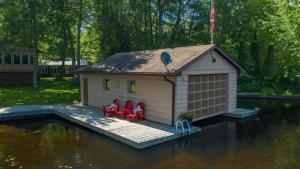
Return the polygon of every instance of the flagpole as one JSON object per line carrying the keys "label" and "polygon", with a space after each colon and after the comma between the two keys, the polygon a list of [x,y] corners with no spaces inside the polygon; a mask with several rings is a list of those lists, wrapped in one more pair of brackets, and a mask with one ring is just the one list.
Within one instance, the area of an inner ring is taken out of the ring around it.
{"label": "flagpole", "polygon": [[[215,43],[213,41],[213,31],[214,30],[210,29],[211,35],[211,44]],[[211,5],[210,6],[212,11],[213,6],[213,2],[214,4],[213,0],[211,0]]]}
{"label": "flagpole", "polygon": [[215,43],[213,41],[213,31],[211,31],[211,44]]}

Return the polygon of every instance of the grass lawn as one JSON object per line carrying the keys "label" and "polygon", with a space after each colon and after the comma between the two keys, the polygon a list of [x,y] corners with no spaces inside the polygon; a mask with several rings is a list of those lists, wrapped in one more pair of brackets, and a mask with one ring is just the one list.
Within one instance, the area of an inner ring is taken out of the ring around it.
{"label": "grass lawn", "polygon": [[65,78],[61,80],[55,80],[55,78],[42,78],[39,82],[39,89],[34,89],[30,86],[0,86],[0,107],[9,106],[19,105],[38,104],[52,104],[69,103],[78,102],[80,97],[79,92],[79,86],[74,85],[71,78]]}

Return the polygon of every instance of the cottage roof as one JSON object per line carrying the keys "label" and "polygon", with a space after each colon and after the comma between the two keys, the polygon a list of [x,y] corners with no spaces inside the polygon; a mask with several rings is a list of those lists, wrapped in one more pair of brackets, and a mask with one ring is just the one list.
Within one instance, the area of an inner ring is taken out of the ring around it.
{"label": "cottage roof", "polygon": [[[103,60],[98,64],[89,66],[78,70],[79,73],[96,73],[131,74],[156,75],[177,75],[183,70],[199,58],[209,52],[213,50],[217,52],[222,56],[240,72],[244,72],[245,71],[216,45],[199,45],[197,46],[179,47],[154,50],[139,51],[133,52],[127,52],[117,53]],[[173,62],[167,65],[168,71],[161,61],[160,56],[162,52],[168,52],[171,56]]]}

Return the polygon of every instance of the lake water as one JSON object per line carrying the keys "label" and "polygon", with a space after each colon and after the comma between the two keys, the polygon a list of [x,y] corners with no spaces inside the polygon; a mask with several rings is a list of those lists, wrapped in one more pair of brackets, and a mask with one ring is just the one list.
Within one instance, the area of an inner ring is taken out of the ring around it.
{"label": "lake water", "polygon": [[203,127],[203,131],[192,136],[166,143],[150,148],[142,150],[136,150],[82,128],[73,125],[54,117],[22,120],[6,123],[0,123],[0,169],[50,169],[63,168],[86,169],[168,169],[267,169],[300,169],[300,103],[294,102],[251,100],[239,100],[239,107],[252,108],[260,106],[261,110],[257,117],[240,121],[219,117],[208,120],[202,121],[196,124]]}

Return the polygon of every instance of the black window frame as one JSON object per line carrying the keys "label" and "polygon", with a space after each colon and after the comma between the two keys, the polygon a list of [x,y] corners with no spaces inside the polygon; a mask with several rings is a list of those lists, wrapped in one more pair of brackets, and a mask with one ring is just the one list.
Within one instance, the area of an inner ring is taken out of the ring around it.
{"label": "black window frame", "polygon": [[[8,55],[4,56],[4,64],[12,64],[12,59],[11,55]],[[8,60],[6,59],[9,58]],[[10,62],[7,62],[8,61]]]}
{"label": "black window frame", "polygon": [[[29,64],[29,56],[27,55],[22,55],[22,64]],[[24,61],[26,60],[28,62],[25,63]],[[28,59],[24,59],[25,58],[26,58]]]}
{"label": "black window frame", "polygon": [[[21,64],[21,58],[19,54],[14,54],[13,57],[13,62],[14,60],[13,64]],[[18,60],[18,63],[16,63],[16,58],[20,58]]]}

